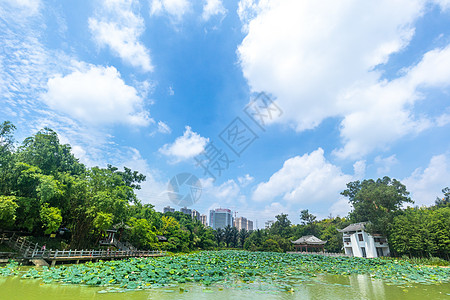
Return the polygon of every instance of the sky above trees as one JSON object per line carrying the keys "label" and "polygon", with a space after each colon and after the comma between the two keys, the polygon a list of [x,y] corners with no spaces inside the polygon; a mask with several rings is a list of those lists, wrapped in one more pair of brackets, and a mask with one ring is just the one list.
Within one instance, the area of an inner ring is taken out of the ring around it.
{"label": "sky above trees", "polygon": [[[56,1],[5,0],[0,3],[0,37],[2,44],[0,55],[0,121],[9,120],[17,126],[16,138],[20,141],[46,126],[56,130],[62,143],[70,143],[75,156],[88,166],[126,166],[147,176],[138,195],[143,202],[155,204],[157,210],[172,203],[167,196],[167,184],[174,175],[185,172],[195,174],[203,186],[201,198],[191,207],[205,214],[210,208],[226,207],[262,225],[264,221],[285,212],[293,223],[300,222],[300,211],[307,209],[320,218],[330,214],[343,216],[349,212],[348,200],[340,194],[351,181],[388,176],[404,183],[417,205],[431,205],[444,187],[450,186],[450,4],[449,0],[351,1],[244,0],[238,1],[203,0],[104,0],[65,2]],[[251,102],[262,92],[271,99],[272,116],[266,115],[262,125],[251,111],[259,102]],[[217,153],[223,170],[207,173],[198,161],[203,150]]]}

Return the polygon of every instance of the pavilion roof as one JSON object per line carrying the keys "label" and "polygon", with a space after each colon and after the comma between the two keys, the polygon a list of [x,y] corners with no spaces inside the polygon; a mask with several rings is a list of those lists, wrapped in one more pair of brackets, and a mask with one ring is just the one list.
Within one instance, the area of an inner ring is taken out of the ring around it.
{"label": "pavilion roof", "polygon": [[365,226],[368,223],[366,222],[360,222],[362,223],[357,223],[351,224],[346,227],[342,229],[338,229],[339,232],[348,232],[364,230]]}
{"label": "pavilion roof", "polygon": [[298,244],[313,245],[322,245],[326,243],[328,241],[324,241],[318,238],[313,235],[309,235],[305,236],[302,236],[302,237],[295,241],[290,241],[294,244]]}

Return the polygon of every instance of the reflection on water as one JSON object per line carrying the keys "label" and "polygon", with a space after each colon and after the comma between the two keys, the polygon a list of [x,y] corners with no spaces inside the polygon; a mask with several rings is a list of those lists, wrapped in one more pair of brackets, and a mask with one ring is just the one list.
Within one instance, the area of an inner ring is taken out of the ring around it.
{"label": "reflection on water", "polygon": [[350,284],[354,289],[359,291],[360,295],[364,297],[364,298],[378,300],[386,299],[385,292],[384,283],[380,280],[372,280],[369,276],[365,275],[358,275],[350,277]]}
{"label": "reflection on water", "polygon": [[342,299],[348,300],[357,299],[403,299],[407,300],[418,299],[445,299],[450,300],[450,284],[434,285],[417,285],[402,287],[387,285],[380,280],[375,280],[366,275],[341,276],[319,275],[314,281],[300,282],[290,281],[294,286],[294,292],[284,292],[274,291],[274,287],[266,284],[237,284],[232,287],[219,285],[211,287],[206,287],[194,284],[187,284],[141,291],[130,291],[123,293],[116,293],[106,292],[111,288],[99,287],[91,287],[75,285],[51,284],[43,284],[41,280],[20,279],[19,277],[0,277],[0,299],[43,299],[47,300],[60,299],[130,299],[134,300],[141,299],[193,299],[197,300],[230,299],[278,299],[282,300],[305,299],[331,299],[335,300]]}

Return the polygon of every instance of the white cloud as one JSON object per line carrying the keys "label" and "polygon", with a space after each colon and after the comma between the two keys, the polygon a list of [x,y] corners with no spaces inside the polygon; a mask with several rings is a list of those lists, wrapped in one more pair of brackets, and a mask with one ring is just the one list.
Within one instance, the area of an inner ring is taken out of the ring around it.
{"label": "white cloud", "polygon": [[445,126],[450,123],[450,115],[449,113],[445,113],[441,115],[436,119],[436,125],[440,127],[441,127]]}
{"label": "white cloud", "polygon": [[425,206],[433,205],[437,197],[442,195],[441,190],[449,185],[450,171],[450,160],[448,156],[444,154],[438,155],[432,157],[428,165],[425,169],[418,168],[408,177],[400,181],[407,186],[407,190],[411,192],[411,198],[415,201],[415,205],[427,205]]}
{"label": "white cloud", "polygon": [[186,125],[184,134],[176,139],[174,143],[170,144],[165,144],[161,149],[160,147],[159,152],[174,159],[173,160],[174,163],[189,159],[201,153],[206,145],[210,140],[201,136],[197,133],[192,131],[191,127],[187,126]]}
{"label": "white cloud", "polygon": [[323,149],[319,148],[309,154],[305,154],[302,156],[297,156],[286,160],[282,168],[273,174],[268,181],[259,184],[252,195],[252,199],[256,201],[271,201],[280,196],[289,203],[302,204],[315,203],[320,202],[325,203],[329,203],[339,198],[339,194],[354,177],[344,174],[338,167],[325,160]]}
{"label": "white cloud", "polygon": [[395,154],[388,157],[384,157],[384,158],[380,156],[375,157],[374,161],[377,166],[378,164],[377,173],[379,175],[387,176],[387,174],[391,169],[392,166],[398,163],[398,161]]}
{"label": "white cloud", "polygon": [[104,0],[101,7],[95,17],[89,19],[89,27],[94,38],[98,45],[102,47],[107,46],[111,49],[113,53],[134,67],[139,67],[144,71],[153,71],[149,51],[139,40],[139,38],[145,30],[144,19],[134,12],[139,3],[133,0]]}
{"label": "white cloud", "polygon": [[146,159],[144,159],[138,149],[128,147],[121,152],[119,156],[114,158],[113,165],[117,166],[121,168],[125,166],[146,176],[146,180],[140,184],[141,186],[141,190],[137,190],[136,193],[139,199],[144,203],[149,203],[155,206],[155,209],[162,211],[163,207],[172,204],[167,196],[166,192],[168,183],[162,179],[159,171],[150,167]]}
{"label": "white cloud", "polygon": [[205,21],[209,20],[212,16],[219,15],[225,15],[228,11],[225,9],[221,0],[204,0],[206,1],[203,7],[203,10],[202,17]]}
{"label": "white cloud", "polygon": [[338,216],[343,217],[347,215],[351,210],[352,208],[347,198],[345,198],[341,196],[339,200],[334,203],[333,203],[329,209],[329,213],[330,213],[334,216]]}
{"label": "white cloud", "polygon": [[403,76],[389,82],[384,81],[378,82],[364,88],[354,89],[351,94],[346,100],[352,103],[360,102],[361,107],[353,107],[354,111],[347,114],[341,124],[341,136],[345,144],[343,148],[336,151],[335,154],[342,158],[362,156],[377,148],[384,148],[389,144],[408,134],[416,134],[433,126],[434,121],[425,117],[418,118],[414,116],[411,107],[415,102],[424,98],[421,92],[421,88],[445,87],[450,85],[450,45],[443,49],[437,49],[427,52],[419,63],[407,71]]}
{"label": "white cloud", "polygon": [[253,177],[248,174],[245,175],[241,177],[238,177],[238,181],[241,187],[245,187],[254,181],[254,177]]}
{"label": "white cloud", "polygon": [[42,98],[51,108],[68,115],[80,121],[92,124],[105,124],[122,123],[140,126],[146,126],[152,121],[149,116],[147,111],[143,110],[143,100],[138,96],[135,88],[127,85],[121,78],[119,72],[113,67],[101,67],[92,65],[80,70],[76,70],[66,76],[58,75],[48,80],[48,91],[44,94]]}
{"label": "white cloud", "polygon": [[435,0],[432,2],[434,2],[439,5],[440,5],[442,10],[450,10],[450,0]]}
{"label": "white cloud", "polygon": [[[21,10],[20,14],[24,17],[27,17],[35,15],[38,13],[42,5],[41,1],[39,0],[9,0],[2,4],[3,5],[9,5],[12,7],[17,8]],[[0,7],[0,11],[3,11],[3,7]],[[3,13],[2,16],[3,18]]]}
{"label": "white cloud", "polygon": [[360,161],[356,161],[353,166],[355,177],[356,179],[360,179],[364,178],[366,170],[366,162],[363,160],[358,160]]}
{"label": "white cloud", "polygon": [[191,3],[187,0],[151,0],[150,9],[150,15],[160,15],[164,13],[168,13],[171,17],[175,17],[179,21],[185,14],[189,12],[191,8]]}
{"label": "white cloud", "polygon": [[449,49],[436,49],[426,54],[421,62],[407,70],[404,75],[391,81],[381,80],[381,72],[374,68],[388,61],[391,54],[401,51],[408,45],[414,34],[414,23],[424,12],[426,1],[415,0],[363,2],[353,1],[303,1],[289,0],[283,1],[267,0],[261,1],[241,0],[238,10],[246,36],[238,48],[238,53],[243,73],[253,92],[264,91],[273,94],[284,113],[277,121],[289,124],[298,131],[314,128],[326,118],[338,116],[344,118],[341,125],[341,136],[344,146],[334,153],[341,158],[355,158],[362,157],[375,149],[385,149],[392,143],[408,134],[416,134],[433,125],[426,117],[417,118],[413,113],[414,102],[424,98],[419,92],[422,87],[440,88],[449,84],[450,61]]}
{"label": "white cloud", "polygon": [[158,124],[158,132],[166,134],[170,134],[172,131],[170,127],[165,123],[161,121],[159,121]]}
{"label": "white cloud", "polygon": [[234,180],[230,179],[218,186],[214,185],[214,180],[211,178],[205,178],[207,179],[202,178],[200,181],[203,188],[205,192],[205,198],[211,201],[212,200],[218,202],[230,204],[233,202],[235,204],[234,200],[236,200],[240,193],[240,188],[238,184]]}

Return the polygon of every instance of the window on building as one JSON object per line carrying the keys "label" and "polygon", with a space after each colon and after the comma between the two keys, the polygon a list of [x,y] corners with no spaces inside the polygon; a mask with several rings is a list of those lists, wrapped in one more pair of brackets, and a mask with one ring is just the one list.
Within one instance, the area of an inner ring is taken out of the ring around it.
{"label": "window on building", "polygon": [[383,249],[379,247],[376,247],[377,255],[378,257],[382,257],[383,255]]}
{"label": "window on building", "polygon": [[359,241],[364,241],[363,236],[362,234],[358,234],[358,237]]}
{"label": "window on building", "polygon": [[349,238],[344,238],[344,242],[351,242],[351,239]]}
{"label": "window on building", "polygon": [[365,247],[361,247],[362,257],[364,257],[364,259],[367,255],[366,256],[366,251]]}

